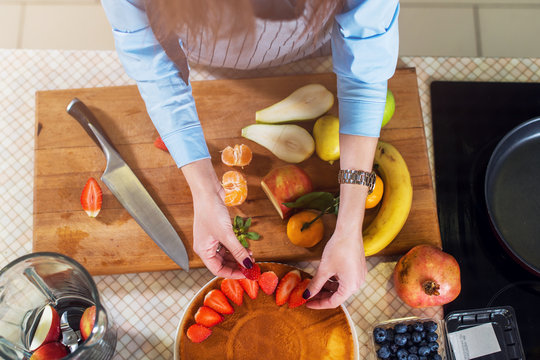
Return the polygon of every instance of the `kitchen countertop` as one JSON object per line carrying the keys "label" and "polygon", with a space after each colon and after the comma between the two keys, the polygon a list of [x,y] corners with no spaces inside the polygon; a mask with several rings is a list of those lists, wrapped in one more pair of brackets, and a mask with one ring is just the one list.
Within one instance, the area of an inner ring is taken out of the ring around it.
{"label": "kitchen countertop", "polygon": [[[32,250],[32,234],[35,104],[35,90],[46,90],[135,84],[124,72],[115,52],[105,51],[12,50],[0,49],[0,267]],[[213,277],[206,269],[194,269],[189,272],[177,271],[101,276],[94,276],[102,298],[118,327],[118,343],[115,359],[171,359],[176,329],[183,310],[196,292]],[[540,82],[540,59],[402,57],[399,66],[416,67],[422,109],[432,173],[433,167],[429,85],[434,80],[503,81]],[[369,330],[372,324],[387,319],[412,315],[441,318],[443,308],[411,309],[398,298],[389,280],[395,263],[395,259],[374,256],[369,258],[367,283],[357,294],[349,299],[346,306],[356,326],[360,345],[360,358],[365,358],[369,348]],[[324,57],[306,60],[282,67],[241,73],[194,66],[191,75],[192,81],[223,78],[254,77],[331,71],[331,58]],[[318,262],[305,262],[295,264],[313,274]]]}

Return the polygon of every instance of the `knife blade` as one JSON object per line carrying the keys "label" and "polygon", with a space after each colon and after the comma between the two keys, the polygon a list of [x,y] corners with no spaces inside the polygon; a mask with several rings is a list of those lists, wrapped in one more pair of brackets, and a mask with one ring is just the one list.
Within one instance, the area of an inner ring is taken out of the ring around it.
{"label": "knife blade", "polygon": [[189,262],[187,253],[183,243],[178,234],[134,173],[113,146],[94,115],[83,102],[75,97],[67,107],[67,112],[78,122],[104,153],[107,160],[106,168],[101,179],[122,205],[141,227],[168,256],[185,271],[189,271]]}

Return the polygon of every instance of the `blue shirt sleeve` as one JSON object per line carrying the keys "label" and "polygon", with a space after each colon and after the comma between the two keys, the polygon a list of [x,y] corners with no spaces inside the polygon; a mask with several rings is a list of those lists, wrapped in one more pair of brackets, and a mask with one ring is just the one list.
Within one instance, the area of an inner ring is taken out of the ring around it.
{"label": "blue shirt sleeve", "polygon": [[102,0],[102,4],[113,29],[116,50],[123,65],[128,75],[136,81],[140,93],[146,105],[147,111],[175,162],[180,167],[194,161],[210,157],[196,109],[191,89],[191,84],[186,85],[179,75],[178,70],[175,65],[168,57],[151,30],[142,0]]}
{"label": "blue shirt sleeve", "polygon": [[373,137],[379,136],[386,101],[387,81],[394,73],[397,61],[399,42],[398,24],[399,0],[348,0],[345,7],[345,11],[340,14],[336,15],[332,35],[333,69],[337,76],[337,84],[339,105],[340,133]]}

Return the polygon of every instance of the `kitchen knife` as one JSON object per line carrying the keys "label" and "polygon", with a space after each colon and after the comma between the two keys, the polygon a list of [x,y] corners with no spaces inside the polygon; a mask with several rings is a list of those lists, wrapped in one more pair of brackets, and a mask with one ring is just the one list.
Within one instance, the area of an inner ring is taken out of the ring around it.
{"label": "kitchen knife", "polygon": [[142,184],[113,146],[93,114],[83,102],[75,97],[67,107],[67,112],[78,122],[104,153],[107,161],[106,168],[101,179],[133,218],[163,251],[177,264],[184,270],[189,271],[189,264],[186,250],[179,236]]}

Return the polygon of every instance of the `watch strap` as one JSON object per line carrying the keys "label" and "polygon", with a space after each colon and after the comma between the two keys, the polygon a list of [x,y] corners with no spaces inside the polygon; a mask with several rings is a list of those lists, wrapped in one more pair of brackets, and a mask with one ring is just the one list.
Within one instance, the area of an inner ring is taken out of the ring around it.
{"label": "watch strap", "polygon": [[374,171],[370,172],[360,170],[356,170],[346,169],[344,170],[340,170],[338,174],[338,182],[341,184],[355,184],[364,185],[368,187],[368,195],[372,192],[375,186],[376,176]]}

